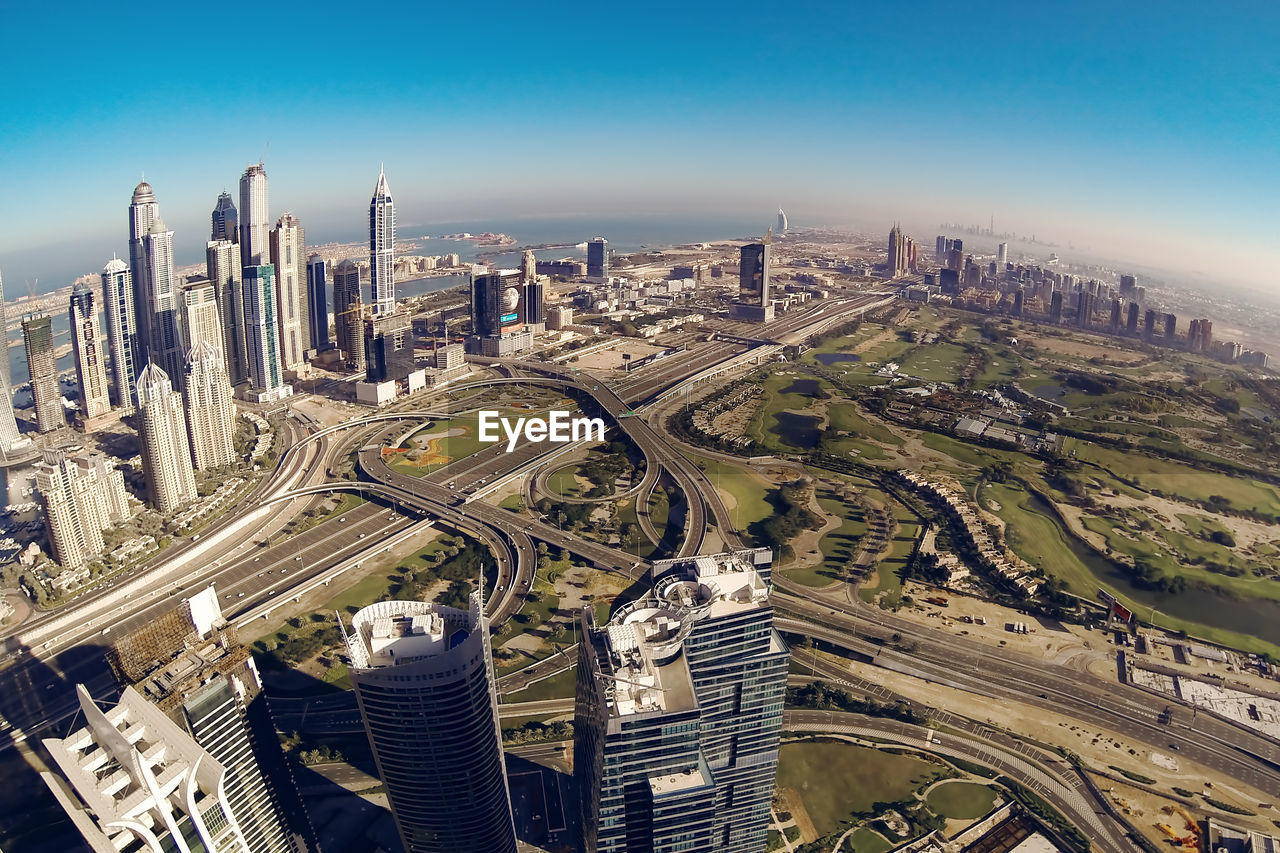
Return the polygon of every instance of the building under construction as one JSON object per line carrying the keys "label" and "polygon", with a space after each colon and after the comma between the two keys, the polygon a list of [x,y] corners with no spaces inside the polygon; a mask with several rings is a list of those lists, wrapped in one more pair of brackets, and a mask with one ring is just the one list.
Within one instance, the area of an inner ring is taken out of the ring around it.
{"label": "building under construction", "polygon": [[282,751],[262,691],[262,682],[249,649],[239,642],[235,629],[223,616],[212,585],[146,625],[117,639],[105,656],[121,686],[130,686],[174,721],[227,770],[226,787],[251,850],[267,853],[295,853],[315,849],[315,839]]}

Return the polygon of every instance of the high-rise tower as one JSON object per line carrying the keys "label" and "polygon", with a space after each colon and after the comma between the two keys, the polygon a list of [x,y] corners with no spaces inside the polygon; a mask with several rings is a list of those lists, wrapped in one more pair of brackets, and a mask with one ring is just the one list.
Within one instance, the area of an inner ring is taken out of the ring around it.
{"label": "high-rise tower", "polygon": [[306,364],[305,258],[304,233],[298,219],[290,213],[285,213],[278,221],[275,229],[270,232],[270,261],[276,271],[277,330],[283,369],[297,371]]}
{"label": "high-rise tower", "polygon": [[185,334],[184,369],[191,353],[199,342],[206,341],[213,345],[219,359],[224,359],[223,326],[218,308],[215,284],[206,278],[193,277],[188,279],[183,286],[180,296]]}
{"label": "high-rise tower", "polygon": [[211,216],[212,225],[211,232],[211,241],[227,240],[235,243],[238,238],[238,213],[230,194],[224,190],[218,197],[216,204]]}
{"label": "high-rise tower", "polygon": [[228,380],[220,351],[209,340],[200,340],[191,348],[186,365],[186,380],[183,391],[191,450],[195,469],[204,470],[226,466],[234,463],[235,411],[230,384]]}
{"label": "high-rise tower", "polygon": [[240,180],[240,203],[239,216],[241,267],[248,267],[269,263],[268,235],[269,227],[268,202],[268,182],[264,166],[261,162],[247,166]]}
{"label": "high-rise tower", "polygon": [[581,795],[583,850],[589,853],[677,850],[722,853],[760,853],[765,847],[776,768],[789,653],[775,629],[768,599],[768,549],[655,562],[655,585],[648,595],[619,609],[607,626],[596,626],[592,609],[584,609],[575,718],[575,773]]}
{"label": "high-rise tower", "polygon": [[0,336],[6,341],[6,349],[0,361],[0,458],[7,459],[24,441],[20,436],[13,407],[13,398],[7,348],[7,317],[3,293],[3,282],[0,276]]}
{"label": "high-rise tower", "polygon": [[206,244],[206,275],[213,284],[222,328],[223,354],[229,380],[234,387],[247,380],[247,365],[245,355],[245,330],[243,321],[242,270],[238,246],[229,240],[215,240]]}
{"label": "high-rise tower", "polygon": [[128,501],[122,474],[103,453],[74,459],[61,450],[45,450],[42,462],[35,466],[35,480],[44,508],[49,541],[54,558],[64,568],[80,567],[101,554],[104,548],[102,532],[116,522],[124,521],[129,515]]}
{"label": "high-rise tower", "polygon": [[327,281],[328,264],[322,256],[313,253],[308,257],[306,270],[307,292],[307,321],[309,328],[310,349],[317,353],[330,351],[333,347],[329,332]]}
{"label": "high-rise tower", "polygon": [[608,242],[604,237],[596,236],[587,245],[587,276],[592,279],[603,281],[609,278],[609,253]]}
{"label": "high-rise tower", "polygon": [[107,414],[111,409],[106,367],[107,349],[102,335],[93,291],[83,284],[78,284],[73,288],[69,308],[69,320],[80,392],[81,416],[88,429],[93,429],[90,423]]}
{"label": "high-rise tower", "polygon": [[47,313],[28,314],[22,318],[22,328],[33,396],[38,430],[43,433],[59,429],[67,424],[59,384],[51,320]]}
{"label": "high-rise tower", "polygon": [[252,850],[242,828],[242,819],[228,792],[228,770],[132,687],[125,688],[114,708],[101,710],[83,685],[76,686],[83,726],[64,739],[43,739],[55,770],[40,774],[89,846],[94,851],[134,850],[201,851],[228,853]]}
{"label": "high-rise tower", "polygon": [[374,755],[406,853],[516,853],[513,819],[502,752],[488,623],[484,614],[480,591],[472,593],[467,611],[416,601],[383,601],[364,608],[353,617],[347,643],[352,663],[351,677]]}
{"label": "high-rise tower", "polygon": [[113,633],[105,658],[122,687],[134,688],[226,769],[225,791],[248,845],[236,853],[288,853],[295,850],[314,849],[309,828],[262,696],[262,682],[252,657],[222,613],[215,588],[210,585],[128,633]]}
{"label": "high-rise tower", "polygon": [[137,319],[135,361],[139,366],[146,360],[150,347],[150,322],[149,297],[151,289],[148,281],[143,239],[149,233],[154,222],[159,219],[159,208],[151,185],[144,181],[135,188],[129,208],[129,265],[132,277],[134,314]]}
{"label": "high-rise tower", "polygon": [[243,268],[242,299],[245,334],[245,350],[248,378],[260,401],[279,400],[292,394],[292,389],[284,383],[277,328],[275,269],[270,263]]}
{"label": "high-rise tower", "polygon": [[364,345],[363,305],[361,291],[359,266],[349,258],[339,263],[334,272],[333,294],[336,342],[343,355],[346,366],[353,370],[366,370],[366,355]]}
{"label": "high-rise tower", "polygon": [[788,230],[788,220],[786,215],[782,208],[779,208],[777,216],[777,221],[776,232],[779,237],[785,236]]}
{"label": "high-rise tower", "polygon": [[369,217],[370,233],[371,299],[376,314],[387,314],[394,311],[395,302],[394,283],[395,210],[384,172],[380,170],[380,175],[371,200]]}
{"label": "high-rise tower", "polygon": [[149,326],[147,359],[158,364],[180,383],[185,351],[185,345],[180,314],[179,295],[173,260],[173,231],[166,229],[162,220],[157,215],[142,240],[143,261],[147,286],[146,316]]}
{"label": "high-rise tower", "polygon": [[121,259],[114,258],[105,266],[101,275],[104,313],[106,317],[111,356],[114,403],[127,414],[133,411],[136,394],[135,383],[142,361],[141,345],[135,308],[132,271]]}
{"label": "high-rise tower", "polygon": [[142,462],[149,500],[161,513],[168,514],[197,496],[186,422],[181,395],[175,391],[166,371],[150,362],[141,372],[137,381],[137,408],[141,416],[140,437]]}

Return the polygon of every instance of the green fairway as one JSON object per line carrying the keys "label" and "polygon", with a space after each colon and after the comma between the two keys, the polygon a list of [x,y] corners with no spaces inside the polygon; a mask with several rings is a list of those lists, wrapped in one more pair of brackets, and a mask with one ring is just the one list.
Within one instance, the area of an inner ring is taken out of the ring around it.
{"label": "green fairway", "polygon": [[862,510],[856,503],[842,499],[835,491],[819,486],[818,503],[824,511],[843,520],[840,526],[828,532],[821,537],[818,544],[824,560],[814,565],[785,570],[787,577],[811,587],[823,587],[843,578],[848,574],[846,567],[858,553],[858,544],[867,530]]}
{"label": "green fairway", "polygon": [[868,827],[860,827],[849,835],[839,853],[888,853],[895,845],[877,832]]}
{"label": "green fairway", "polygon": [[826,835],[837,830],[852,814],[870,814],[876,802],[893,802],[909,799],[915,791],[939,777],[943,772],[939,766],[920,758],[836,741],[801,741],[781,745],[776,785],[798,793],[819,835]]}
{"label": "green fairway", "polygon": [[955,382],[968,362],[969,355],[963,347],[953,343],[940,342],[912,349],[902,360],[900,367],[902,372],[908,375],[933,382]]}
{"label": "green fairway", "polygon": [[1241,477],[1200,470],[1178,463],[1133,452],[1126,452],[1086,442],[1080,442],[1077,449],[1078,459],[1092,463],[1145,490],[1196,502],[1217,503],[1216,497],[1234,509],[1253,512],[1280,519],[1280,490],[1269,484]]}
{"label": "green fairway", "polygon": [[936,813],[944,817],[956,819],[975,819],[988,813],[994,805],[996,794],[993,789],[985,785],[960,781],[949,781],[938,784],[930,790],[926,797],[927,804]]}
{"label": "green fairway", "polygon": [[735,529],[744,535],[751,524],[769,517],[775,511],[766,498],[773,487],[745,467],[693,454],[693,459],[704,471],[710,481],[722,495]]}

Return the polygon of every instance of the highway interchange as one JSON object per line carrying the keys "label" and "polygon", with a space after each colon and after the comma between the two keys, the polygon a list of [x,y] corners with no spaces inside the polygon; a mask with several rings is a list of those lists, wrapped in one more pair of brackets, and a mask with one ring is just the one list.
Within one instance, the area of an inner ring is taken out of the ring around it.
{"label": "highway interchange", "polygon": [[[324,429],[300,416],[286,419],[290,449],[228,517],[105,589],[23,624],[4,649],[13,659],[0,676],[0,715],[10,743],[52,731],[73,711],[73,683],[83,680],[96,696],[113,692],[101,655],[111,633],[127,632],[174,605],[184,592],[215,583],[224,612],[234,620],[256,613],[276,599],[387,547],[388,540],[427,520],[474,536],[494,554],[496,583],[487,604],[495,626],[520,611],[537,563],[536,542],[564,549],[598,568],[639,582],[649,566],[631,554],[472,498],[500,481],[522,479],[570,448],[527,444],[509,455],[495,445],[419,478],[388,465],[384,449],[406,434],[406,424],[432,416],[420,410],[385,413]],[[1280,790],[1280,744],[1207,715],[1163,726],[1146,697],[1091,676],[907,622],[891,613],[832,599],[774,576],[778,629],[892,669],[982,696],[1045,707],[1158,749],[1176,749],[1185,757],[1264,790]],[[570,367],[540,362],[506,361],[498,378],[469,383],[448,407],[454,415],[495,383],[522,383],[568,394],[589,414],[600,413],[630,439],[647,463],[638,489],[638,506],[660,482],[671,482],[689,500],[677,551],[682,557],[702,552],[710,529],[728,548],[741,545],[726,508],[699,468],[643,414],[646,407],[709,375],[721,365],[771,357],[783,339],[795,341],[885,301],[884,294],[871,294],[792,313],[765,329],[762,343],[693,348],[683,356],[656,362],[613,387]],[[1097,793],[1087,796],[1061,758],[1038,757],[1034,769],[1066,792],[1044,783],[1036,790],[1073,818],[1101,849],[1125,849],[1116,842],[1128,832]],[[377,498],[288,539],[272,537],[317,494],[336,490]],[[1004,736],[939,710],[929,715],[987,740]],[[350,707],[339,699],[334,709],[308,708],[299,713],[350,725]],[[334,481],[332,471],[354,451],[358,480]],[[796,710],[788,717],[797,727],[818,726],[826,716]],[[909,632],[915,647],[909,652],[891,647],[888,637]],[[848,671],[823,663],[822,676],[851,684]],[[831,719],[843,726],[884,728],[886,721]],[[538,664],[551,674],[571,663],[566,659]],[[872,693],[877,685],[854,685]]]}

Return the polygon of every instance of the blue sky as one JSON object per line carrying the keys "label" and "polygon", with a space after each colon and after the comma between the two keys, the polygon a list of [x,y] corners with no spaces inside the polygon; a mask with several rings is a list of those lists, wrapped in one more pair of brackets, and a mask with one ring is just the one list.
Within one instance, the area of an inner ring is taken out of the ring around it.
{"label": "blue sky", "polygon": [[264,158],[271,178],[271,213],[293,210],[316,240],[358,234],[380,163],[385,161],[404,223],[453,222],[533,214],[734,211],[760,206],[762,226],[779,203],[800,223],[904,223],[927,240],[941,221],[987,222],[1141,263],[1178,264],[1264,285],[1275,279],[1280,229],[1280,6],[1272,3],[1074,3],[1066,7],[1021,3],[734,3],[612,4],[364,4],[168,5],[124,12],[110,4],[7,5],[2,36],[5,90],[0,121],[0,263],[10,283],[97,268],[114,252],[126,253],[125,207],[142,172],[155,187],[166,222],[177,231],[180,259],[199,257],[215,195],[234,186],[245,164]]}

